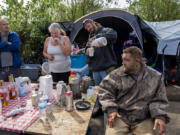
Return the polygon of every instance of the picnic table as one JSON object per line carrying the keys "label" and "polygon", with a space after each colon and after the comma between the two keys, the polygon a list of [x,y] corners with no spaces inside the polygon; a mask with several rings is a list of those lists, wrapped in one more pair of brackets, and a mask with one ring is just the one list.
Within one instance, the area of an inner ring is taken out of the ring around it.
{"label": "picnic table", "polygon": [[[61,135],[59,134],[68,135],[84,135],[86,134],[93,110],[95,103],[91,103],[91,106],[89,110],[82,111],[78,111],[75,107],[73,112],[68,112],[54,104],[52,106],[52,113],[55,119],[53,120],[43,121],[40,119],[39,118],[39,112],[37,108],[36,109],[31,112],[33,113],[28,114],[29,112],[26,113],[26,112],[21,116],[18,116],[19,120],[20,121],[22,121],[20,125],[18,124],[16,125],[21,126],[22,123],[26,123],[26,120],[22,120],[21,117],[24,118],[30,119],[28,124],[19,130],[15,129],[11,130],[7,128],[0,128],[2,130],[6,130],[10,132],[21,132],[29,134],[48,135]],[[31,98],[30,93],[26,98],[28,99]],[[80,100],[74,100],[74,104],[78,101]],[[8,124],[8,118],[7,120],[6,118],[6,120]],[[13,126],[16,126],[14,122]],[[97,96],[98,95],[95,95],[95,99]],[[23,117],[24,114],[25,117]],[[13,120],[12,121],[14,120],[10,119],[9,120]]]}

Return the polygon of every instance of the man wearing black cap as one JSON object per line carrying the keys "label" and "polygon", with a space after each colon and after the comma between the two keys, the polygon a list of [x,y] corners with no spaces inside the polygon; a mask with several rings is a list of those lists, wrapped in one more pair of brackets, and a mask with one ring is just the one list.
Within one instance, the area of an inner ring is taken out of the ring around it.
{"label": "man wearing black cap", "polygon": [[[88,63],[89,67],[93,74],[93,78],[95,83],[95,85],[99,85],[102,79],[106,76],[108,72],[115,68],[117,65],[117,63],[115,55],[113,51],[113,44],[116,43],[117,36],[117,32],[111,28],[107,28],[100,26],[102,25],[96,22],[91,19],[87,19],[83,21],[83,25],[85,29],[86,30],[90,33],[86,51],[86,55],[87,55],[89,60]],[[96,46],[93,46],[93,41],[99,38],[101,37],[101,38],[103,37],[107,42],[107,44],[104,44],[98,41]],[[91,55],[90,54],[90,48],[94,47],[94,52],[93,56]]]}

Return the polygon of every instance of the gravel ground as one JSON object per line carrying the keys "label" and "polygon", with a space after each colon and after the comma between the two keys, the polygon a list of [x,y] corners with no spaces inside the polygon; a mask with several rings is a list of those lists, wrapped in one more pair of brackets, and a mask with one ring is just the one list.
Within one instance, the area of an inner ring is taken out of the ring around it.
{"label": "gravel ground", "polygon": [[[170,123],[167,124],[167,131],[165,135],[180,135],[180,102],[178,102],[170,101],[169,103],[169,107],[167,111],[170,118],[171,118]],[[102,115],[95,118],[92,118],[90,122],[90,126],[92,131],[91,134],[92,135],[103,135],[103,128],[104,124],[103,123],[103,117]]]}

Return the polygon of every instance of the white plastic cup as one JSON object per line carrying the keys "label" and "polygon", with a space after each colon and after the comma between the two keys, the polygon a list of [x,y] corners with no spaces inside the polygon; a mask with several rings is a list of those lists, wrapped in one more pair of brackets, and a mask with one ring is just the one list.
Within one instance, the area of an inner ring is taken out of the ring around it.
{"label": "white plastic cup", "polygon": [[89,56],[94,56],[94,48],[89,48]]}
{"label": "white plastic cup", "polygon": [[98,44],[101,43],[105,46],[107,45],[107,39],[105,37],[101,37],[99,38],[98,38],[94,40],[93,40],[91,45],[96,47],[100,45]]}

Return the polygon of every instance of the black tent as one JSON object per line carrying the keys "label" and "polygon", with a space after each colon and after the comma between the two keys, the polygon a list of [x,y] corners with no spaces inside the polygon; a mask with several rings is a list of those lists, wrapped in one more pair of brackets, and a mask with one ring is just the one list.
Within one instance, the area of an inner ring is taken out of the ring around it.
{"label": "black tent", "polygon": [[124,41],[128,39],[129,35],[129,33],[133,31],[134,30],[138,38],[142,49],[143,49],[143,42],[141,30],[137,21],[136,16],[124,11],[115,9],[111,9],[107,10],[103,10],[94,12],[82,17],[75,22],[72,30],[70,34],[70,38],[71,42],[74,42],[82,44],[83,43],[87,42],[88,37],[88,33],[83,29],[82,23],[85,19],[89,18],[95,20],[95,21],[100,23],[105,27],[110,27],[116,30],[118,34],[118,39],[117,44],[123,44]]}
{"label": "black tent", "polygon": [[[117,55],[121,55],[123,42],[129,39],[129,34],[133,31],[135,32],[139,42],[140,46],[140,47],[143,51],[146,58],[150,58],[153,54],[155,56],[157,53],[156,48],[157,50],[157,36],[155,32],[139,17],[122,10],[118,9],[107,9],[105,10],[96,11],[82,17],[74,22],[58,22],[61,26],[66,32],[68,36],[69,36],[72,43],[77,44],[81,47],[85,47],[85,45],[88,39],[88,33],[83,27],[82,23],[85,19],[89,18],[92,19],[101,24],[105,27],[109,27],[114,29],[116,30],[118,34],[118,38],[116,43],[114,46],[114,50]],[[50,23],[49,22],[46,26],[46,32],[44,33],[48,33],[47,29]]]}
{"label": "black tent", "polygon": [[[156,68],[160,68],[161,72],[162,70],[162,56],[156,57],[158,56],[157,52],[158,36],[154,30],[144,21],[139,17],[138,16],[119,9],[105,9],[107,10],[102,10],[93,12],[82,17],[74,22],[60,22],[61,27],[67,32],[69,37],[70,37],[71,43],[76,44],[78,44],[80,48],[85,46],[87,42],[88,38],[88,33],[83,27],[83,26],[82,22],[86,19],[92,19],[105,27],[109,27],[115,29],[117,32],[118,36],[116,44],[114,46],[114,50],[118,58],[118,61],[120,65],[121,63],[121,55],[123,47],[124,41],[127,41],[129,38],[129,34],[133,31],[134,31],[137,37],[139,43],[139,47],[143,50],[144,54],[144,55],[148,60],[148,65],[154,65],[156,62]],[[170,65],[166,62],[165,60],[165,65]]]}
{"label": "black tent", "polygon": [[[82,23],[85,19],[89,18],[94,20],[99,23],[105,27],[109,27],[114,29],[116,30],[118,34],[118,38],[116,43],[114,46],[114,50],[116,54],[119,58],[121,57],[123,42],[129,39],[129,34],[133,31],[135,32],[140,45],[139,47],[143,50],[145,57],[149,59],[153,56],[153,62],[157,53],[156,48],[157,50],[157,42],[156,44],[157,37],[156,33],[139,17],[122,10],[118,9],[107,9],[105,10],[96,11],[82,17],[74,22],[59,22],[61,26],[67,33],[70,38],[71,42],[80,46],[78,47],[85,47],[86,44],[88,39],[88,32],[83,28],[83,24]],[[119,63],[122,61],[120,59],[117,60],[120,60]],[[47,28],[49,24],[45,27]]]}
{"label": "black tent", "polygon": [[[77,44],[84,47],[88,39],[88,33],[83,27],[82,22],[86,19],[90,18],[101,24],[105,27],[109,27],[114,29],[116,30],[118,34],[118,38],[116,43],[114,46],[114,50],[117,56],[117,57],[121,57],[123,42],[129,39],[129,34],[133,31],[135,32],[138,39],[140,45],[139,47],[143,50],[145,57],[149,58],[153,55],[156,55],[156,49],[157,45],[155,41],[154,35],[156,36],[152,29],[146,25],[144,21],[139,17],[122,10],[118,9],[109,9],[105,10],[102,10],[94,12],[91,13],[82,17],[76,21],[75,21],[72,29],[70,34],[70,38],[71,42]],[[118,59],[120,64],[121,60],[119,59]]]}

